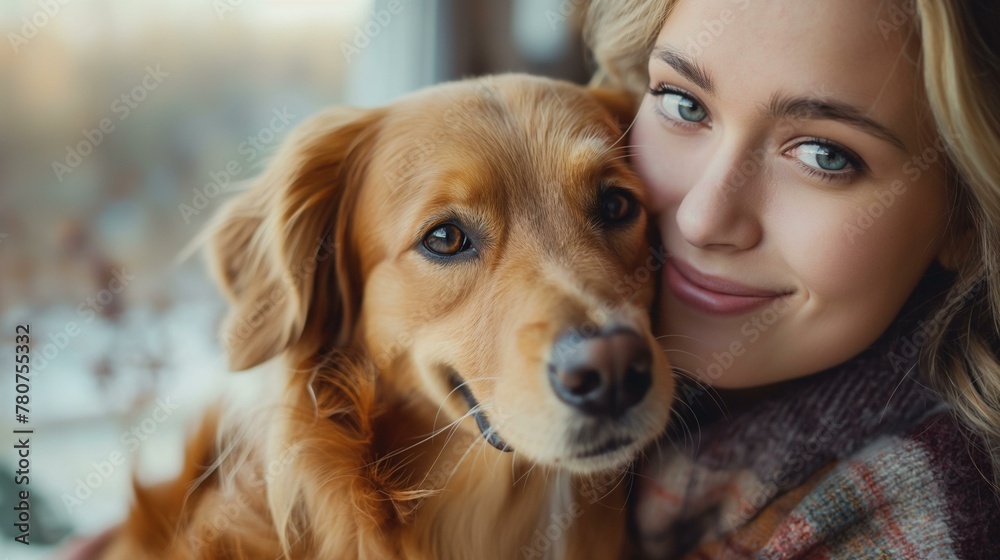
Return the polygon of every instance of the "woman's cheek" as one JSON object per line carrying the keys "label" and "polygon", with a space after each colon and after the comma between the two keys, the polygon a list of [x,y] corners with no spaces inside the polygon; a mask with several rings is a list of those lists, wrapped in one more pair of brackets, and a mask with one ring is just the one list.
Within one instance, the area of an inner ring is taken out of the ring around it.
{"label": "woman's cheek", "polygon": [[[697,167],[691,160],[693,155],[690,144],[684,138],[672,137],[659,122],[655,122],[656,116],[641,114],[633,128],[631,142],[634,168],[649,192],[649,210],[654,214],[658,214],[673,206],[677,206],[683,198],[689,186],[695,184],[699,175]],[[643,105],[641,112],[649,112],[648,106]]]}
{"label": "woman's cheek", "polygon": [[857,286],[871,276],[867,268],[873,265],[866,257],[868,250],[863,244],[852,244],[844,233],[844,225],[851,218],[855,204],[851,201],[821,192],[804,185],[789,181],[783,188],[779,188],[772,199],[773,211],[769,217],[766,232],[772,243],[776,245],[797,281],[817,303],[834,303],[851,297]]}
{"label": "woman's cheek", "polygon": [[921,265],[914,266],[913,251],[916,247],[906,240],[905,230],[914,226],[906,223],[919,218],[900,205],[865,223],[868,227],[859,233],[856,223],[861,212],[865,212],[870,192],[856,197],[838,197],[812,190],[808,197],[802,197],[795,204],[799,210],[782,212],[787,219],[783,225],[771,228],[771,233],[778,236],[778,242],[784,245],[782,252],[801,283],[808,291],[815,304],[820,304],[827,309],[868,309],[872,315],[881,315],[896,306],[895,294],[907,291],[917,279]]}

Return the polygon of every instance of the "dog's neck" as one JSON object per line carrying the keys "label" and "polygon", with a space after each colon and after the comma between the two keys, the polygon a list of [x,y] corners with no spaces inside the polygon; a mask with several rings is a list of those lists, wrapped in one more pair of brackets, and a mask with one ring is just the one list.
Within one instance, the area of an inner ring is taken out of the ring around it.
{"label": "dog's neck", "polygon": [[[623,523],[625,486],[620,475],[584,480],[565,472],[529,464],[512,453],[500,453],[466,425],[448,425],[437,405],[430,400],[396,392],[384,374],[357,363],[342,364],[353,371],[319,373],[311,391],[303,381],[287,395],[299,402],[291,410],[308,410],[314,394],[321,410],[333,411],[322,424],[288,426],[288,433],[313,433],[324,445],[301,442],[299,459],[321,469],[328,484],[315,488],[294,487],[286,490],[302,497],[312,519],[331,526],[313,528],[320,550],[342,553],[345,547],[358,548],[360,557],[451,558],[505,558],[616,557],[622,543],[592,534],[601,525]],[[356,535],[382,534],[381,542],[342,541],[351,524]],[[589,548],[586,554],[572,556],[572,551],[560,549],[568,543]],[[593,556],[594,550],[607,552]]]}

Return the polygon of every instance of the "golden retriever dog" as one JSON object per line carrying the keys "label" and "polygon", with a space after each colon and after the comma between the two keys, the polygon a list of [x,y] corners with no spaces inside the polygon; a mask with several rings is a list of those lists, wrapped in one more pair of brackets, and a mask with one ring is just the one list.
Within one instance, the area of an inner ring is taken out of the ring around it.
{"label": "golden retriever dog", "polygon": [[261,394],[245,400],[253,405],[222,404],[209,413],[188,445],[184,469],[177,481],[147,488],[136,485],[136,506],[103,554],[110,559],[420,559],[447,560],[539,558],[614,559],[628,553],[625,507],[630,462],[665,429],[674,391],[669,364],[652,334],[648,312],[654,293],[650,270],[650,243],[641,185],[627,165],[621,139],[634,109],[627,95],[521,74],[432,86],[379,109],[334,108],[300,125],[254,184],[231,199],[207,235],[215,277],[232,304],[222,332],[232,370],[254,370],[229,379],[258,379]]}

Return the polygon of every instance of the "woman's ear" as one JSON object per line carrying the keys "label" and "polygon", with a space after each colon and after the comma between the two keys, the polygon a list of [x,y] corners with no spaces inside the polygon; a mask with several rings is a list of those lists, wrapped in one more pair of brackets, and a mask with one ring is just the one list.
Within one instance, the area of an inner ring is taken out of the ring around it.
{"label": "woman's ear", "polygon": [[974,231],[968,227],[959,228],[955,227],[949,229],[938,253],[937,260],[943,268],[953,271],[958,271],[961,266],[969,256],[975,237]]}
{"label": "woman's ear", "polygon": [[958,183],[959,179],[957,175],[951,176],[956,182],[950,185],[953,195],[943,234],[944,238],[935,258],[944,269],[958,272],[974,252],[976,239],[976,228],[969,196],[968,186]]}
{"label": "woman's ear", "polygon": [[356,292],[361,286],[349,261],[348,221],[356,194],[362,180],[382,111],[339,107],[312,118],[296,128],[253,186],[229,202],[210,226],[208,255],[213,276],[232,303],[221,332],[232,370],[250,368],[293,348],[293,359],[314,353],[323,348],[344,346],[350,338],[360,298]]}

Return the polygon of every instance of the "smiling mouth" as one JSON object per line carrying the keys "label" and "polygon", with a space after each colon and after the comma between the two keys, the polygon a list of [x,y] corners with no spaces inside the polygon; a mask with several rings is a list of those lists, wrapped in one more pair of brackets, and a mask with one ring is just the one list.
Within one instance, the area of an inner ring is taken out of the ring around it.
{"label": "smiling mouth", "polygon": [[710,314],[725,316],[741,315],[790,295],[791,292],[779,292],[742,286],[723,279],[703,275],[685,263],[671,259],[666,264],[662,283],[677,299],[691,307]]}
{"label": "smiling mouth", "polygon": [[449,378],[453,388],[458,390],[465,399],[481,433],[486,441],[495,448],[503,452],[510,452],[514,449],[501,438],[485,416],[480,410],[478,401],[474,397],[464,381],[458,374],[453,372]]}

